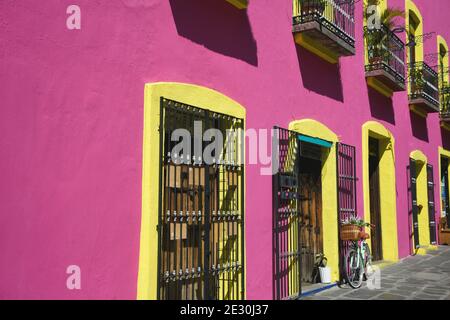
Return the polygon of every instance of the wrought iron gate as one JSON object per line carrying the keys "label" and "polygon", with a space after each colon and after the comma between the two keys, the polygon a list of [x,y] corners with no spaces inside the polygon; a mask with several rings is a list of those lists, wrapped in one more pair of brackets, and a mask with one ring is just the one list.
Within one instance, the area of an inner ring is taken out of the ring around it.
{"label": "wrought iron gate", "polygon": [[434,245],[435,243],[436,245],[436,233],[435,212],[435,207],[434,186],[435,186],[434,182],[434,178],[433,173],[434,175],[433,166],[429,164],[427,166],[427,181],[428,201],[429,217],[430,239],[430,243]]}
{"label": "wrought iron gate", "polygon": [[300,217],[298,195],[298,166],[299,144],[297,137],[297,133],[282,128],[274,127],[278,149],[272,149],[275,156],[274,165],[278,165],[278,172],[273,175],[273,233],[274,295],[275,299],[286,299],[298,297],[301,293],[301,280],[300,227]]}
{"label": "wrought iron gate", "polygon": [[409,176],[409,185],[408,189],[409,195],[411,202],[410,201],[411,208],[410,206],[410,211],[412,215],[413,230],[414,248],[417,249],[420,247],[419,234],[418,214],[417,195],[417,187],[416,183],[417,179],[417,165],[414,159],[410,158],[408,170]]}
{"label": "wrought iron gate", "polygon": [[[159,214],[158,234],[159,238],[158,269],[158,299],[244,299],[244,237],[243,233],[244,217],[244,167],[241,160],[241,129],[243,129],[243,120],[167,99],[161,97],[160,118],[160,142],[161,146]],[[220,154],[211,153],[215,163],[206,163],[203,154],[207,147],[203,139],[203,132],[211,128],[219,129],[225,137]],[[201,153],[191,151],[175,152],[174,146],[179,142],[170,140],[175,129],[183,129],[190,134],[190,141],[186,143]],[[202,125],[201,136],[195,135],[195,122]],[[236,129],[238,133],[230,136],[229,129]]]}
{"label": "wrought iron gate", "polygon": [[[338,224],[339,228],[344,220],[357,216],[357,193],[356,184],[357,180],[356,171],[356,149],[354,146],[338,143],[336,148],[337,156],[337,188],[338,210]],[[343,268],[343,260],[350,246],[350,241],[341,241],[339,231],[339,256],[340,282],[344,279],[342,272]]]}

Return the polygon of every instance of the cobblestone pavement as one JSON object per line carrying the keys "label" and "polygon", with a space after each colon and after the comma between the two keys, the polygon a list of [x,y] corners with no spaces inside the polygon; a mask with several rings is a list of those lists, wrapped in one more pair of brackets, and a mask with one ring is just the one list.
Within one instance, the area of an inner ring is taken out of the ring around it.
{"label": "cobblestone pavement", "polygon": [[436,250],[430,251],[425,255],[418,255],[408,257],[395,264],[386,266],[380,270],[381,278],[381,282],[380,289],[369,289],[365,284],[359,289],[352,289],[347,286],[341,288],[335,287],[321,292],[314,295],[303,298],[303,300],[416,300],[450,300],[450,247],[445,246],[441,246]]}

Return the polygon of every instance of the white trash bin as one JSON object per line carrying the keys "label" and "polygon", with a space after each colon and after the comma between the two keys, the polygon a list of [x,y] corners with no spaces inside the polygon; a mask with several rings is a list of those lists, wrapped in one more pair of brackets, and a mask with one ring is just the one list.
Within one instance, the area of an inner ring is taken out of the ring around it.
{"label": "white trash bin", "polygon": [[328,267],[319,267],[319,271],[320,275],[321,283],[326,284],[332,283],[331,282],[331,269]]}

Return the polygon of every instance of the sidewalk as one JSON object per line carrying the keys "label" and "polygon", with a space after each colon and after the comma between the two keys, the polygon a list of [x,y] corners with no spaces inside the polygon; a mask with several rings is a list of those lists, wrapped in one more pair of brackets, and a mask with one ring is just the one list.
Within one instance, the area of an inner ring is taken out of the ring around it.
{"label": "sidewalk", "polygon": [[301,300],[405,300],[409,299],[430,300],[450,300],[450,247],[446,246],[441,246],[436,250],[430,251],[425,255],[418,255],[408,257],[395,264],[387,266],[381,269],[381,288],[372,290],[368,289],[365,283],[360,289],[352,289],[347,286],[341,288],[337,287],[324,291],[312,296],[305,297]]}

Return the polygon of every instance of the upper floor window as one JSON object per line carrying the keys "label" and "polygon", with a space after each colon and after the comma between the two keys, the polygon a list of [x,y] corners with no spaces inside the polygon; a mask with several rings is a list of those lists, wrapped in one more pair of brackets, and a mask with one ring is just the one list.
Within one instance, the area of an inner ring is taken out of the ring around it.
{"label": "upper floor window", "polygon": [[418,9],[411,0],[407,0],[407,18],[406,25],[408,45],[408,74],[409,104],[412,111],[424,117],[429,113],[440,111],[439,82],[439,78],[437,72],[424,61],[423,45],[424,35],[423,19]]}
{"label": "upper floor window", "polygon": [[445,124],[444,128],[445,127],[449,127],[450,123],[450,95],[449,72],[449,58],[448,47],[446,41],[440,36],[438,36],[438,63],[440,99],[440,115],[441,123]]}

